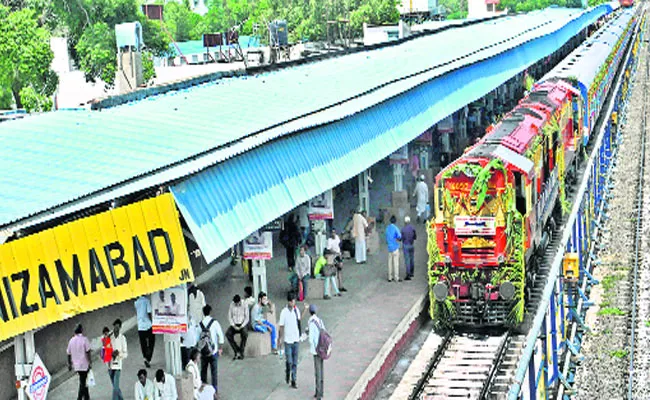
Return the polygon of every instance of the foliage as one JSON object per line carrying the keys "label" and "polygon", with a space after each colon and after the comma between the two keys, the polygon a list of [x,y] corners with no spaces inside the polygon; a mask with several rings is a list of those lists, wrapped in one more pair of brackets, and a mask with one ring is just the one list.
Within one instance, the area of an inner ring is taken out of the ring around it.
{"label": "foliage", "polygon": [[91,82],[95,82],[98,77],[110,87],[114,84],[117,67],[117,61],[115,36],[107,24],[103,22],[99,22],[86,29],[80,38],[75,48],[79,56],[79,65],[84,74],[87,81]]}
{"label": "foliage", "polygon": [[50,68],[53,57],[49,42],[50,36],[45,28],[39,27],[35,12],[30,9],[23,9],[12,12],[8,7],[0,5],[0,58],[0,102],[2,106],[7,106],[10,93],[17,108],[23,108],[27,102],[31,110],[36,111],[45,110],[51,107],[51,102],[47,100],[55,91],[58,84],[58,77]]}
{"label": "foliage", "polygon": [[561,7],[576,8],[582,7],[581,0],[501,0],[497,6],[497,10],[507,10],[510,12],[527,12],[540,9],[543,9],[553,5]]}
{"label": "foliage", "polygon": [[610,356],[612,357],[619,358],[625,358],[628,356],[629,352],[628,350],[615,350],[610,352]]}
{"label": "foliage", "polygon": [[453,302],[454,298],[448,295],[444,302],[440,302],[436,300],[432,290],[434,285],[438,283],[441,277],[448,275],[448,268],[438,268],[437,263],[441,261],[440,256],[440,252],[437,243],[435,227],[434,222],[427,224],[427,251],[429,256],[428,261],[429,286],[430,304],[430,308],[429,312],[431,317],[434,322],[436,329],[441,329],[450,328],[455,317],[455,307]]}
{"label": "foliage", "polygon": [[476,176],[470,192],[470,198],[477,194],[476,206],[476,210],[480,209],[484,202],[488,191],[488,182],[493,175],[491,170],[500,170],[504,177],[507,178],[507,172],[505,169],[501,160],[495,158],[488,163]]}
{"label": "foliage", "polygon": [[610,315],[615,316],[622,316],[626,314],[625,312],[616,307],[607,307],[605,308],[601,308],[597,313],[597,315],[602,316]]}
{"label": "foliage", "polygon": [[145,51],[142,55],[143,76],[143,80],[146,85],[151,84],[156,76],[156,72],[154,67],[153,56],[150,52]]}
{"label": "foliage", "polygon": [[127,22],[139,21],[143,28],[143,40],[147,48],[152,54],[159,55],[168,53],[169,40],[157,21],[149,21],[139,10],[140,0],[53,0],[49,5],[50,12],[58,17],[52,29],[64,30],[68,38],[68,44],[72,58],[84,73],[87,80],[91,82],[101,79],[109,87],[114,85],[117,60],[117,51],[115,37],[115,25]]}
{"label": "foliage", "polygon": [[467,17],[468,11],[468,0],[440,0],[439,5],[445,10],[446,14],[446,19],[463,19]]}

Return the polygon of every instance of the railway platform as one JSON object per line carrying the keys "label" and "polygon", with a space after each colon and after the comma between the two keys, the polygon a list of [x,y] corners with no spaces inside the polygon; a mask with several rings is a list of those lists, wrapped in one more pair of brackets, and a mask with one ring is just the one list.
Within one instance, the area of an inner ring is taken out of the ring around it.
{"label": "railway platform", "polygon": [[[396,359],[395,348],[406,342],[410,332],[414,332],[417,317],[426,303],[426,233],[424,224],[416,224],[418,238],[416,242],[415,263],[416,267],[414,280],[397,283],[387,281],[387,257],[386,246],[382,239],[385,225],[378,225],[380,247],[376,254],[369,254],[367,263],[357,265],[353,259],[345,261],[345,287],[349,290],[340,297],[334,297],[330,300],[308,301],[318,305],[320,315],[333,338],[333,354],[325,363],[325,399],[365,398],[382,383],[375,377],[389,371],[391,362]],[[223,355],[219,361],[219,391],[221,399],[301,399],[312,398],[314,391],[313,364],[307,342],[300,343],[297,390],[284,383],[284,360],[277,355],[232,360],[232,350],[226,341]],[[228,325],[227,313],[232,297],[236,294],[243,295],[244,286],[252,285],[239,266],[232,267],[227,259],[197,277],[198,286],[205,294],[207,303],[213,306],[213,313],[225,331]],[[273,260],[267,262],[267,282],[271,301],[275,303],[278,314],[285,304],[288,287],[285,248],[275,247]],[[126,399],[132,397],[137,371],[144,367],[136,329],[126,332],[129,352],[121,377],[121,387]],[[91,397],[98,400],[110,399],[110,382],[104,365],[94,358],[93,363],[97,385],[91,389]],[[77,376],[72,376],[52,391],[48,397],[52,400],[65,400],[76,397],[78,381]],[[157,368],[165,368],[163,337],[157,336],[154,355],[148,377],[153,377]],[[117,317],[125,319],[134,315],[116,315],[105,322],[107,326]],[[400,277],[404,277],[403,257],[401,257]]]}

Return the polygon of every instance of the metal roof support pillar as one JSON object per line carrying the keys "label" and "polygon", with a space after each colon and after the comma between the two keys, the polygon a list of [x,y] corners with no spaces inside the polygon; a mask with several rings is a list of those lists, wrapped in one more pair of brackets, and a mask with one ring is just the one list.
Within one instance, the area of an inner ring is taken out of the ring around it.
{"label": "metal roof support pillar", "polygon": [[[176,333],[177,334],[164,334],[165,352],[166,370],[173,376],[179,376],[182,372],[182,367],[180,345],[180,334]],[[187,329],[191,329],[189,325]]]}
{"label": "metal roof support pillar", "polygon": [[34,335],[34,330],[19,335],[14,338],[15,366],[15,371],[18,389],[18,400],[27,400],[26,389],[30,383],[28,381],[35,356]]}
{"label": "metal roof support pillar", "polygon": [[254,298],[257,299],[260,292],[268,293],[267,286],[266,271],[265,260],[250,260],[252,263],[253,285],[254,287]]}
{"label": "metal roof support pillar", "polygon": [[404,185],[405,165],[403,164],[393,164],[394,189],[394,192],[400,192],[404,190]]}
{"label": "metal roof support pillar", "polygon": [[359,207],[367,212],[369,211],[369,172],[370,171],[366,170],[358,175],[359,189]]}

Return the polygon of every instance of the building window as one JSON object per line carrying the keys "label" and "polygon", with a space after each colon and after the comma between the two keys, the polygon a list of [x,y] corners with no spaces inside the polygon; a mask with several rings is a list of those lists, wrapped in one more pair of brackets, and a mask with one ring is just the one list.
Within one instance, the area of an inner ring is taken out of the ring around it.
{"label": "building window", "polygon": [[487,5],[487,11],[489,12],[493,12],[494,10],[494,4],[490,4],[492,3],[488,4]]}

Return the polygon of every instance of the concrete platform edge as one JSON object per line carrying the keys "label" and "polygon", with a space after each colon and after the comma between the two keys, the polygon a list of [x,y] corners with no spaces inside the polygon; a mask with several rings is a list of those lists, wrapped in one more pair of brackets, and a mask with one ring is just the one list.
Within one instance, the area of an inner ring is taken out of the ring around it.
{"label": "concrete platform edge", "polygon": [[347,395],[345,400],[363,400],[371,398],[376,392],[388,373],[392,367],[386,369],[385,367],[396,360],[397,353],[401,351],[408,342],[407,338],[417,331],[419,316],[428,304],[429,297],[427,289],[418,299],[400,322],[383,346]]}

